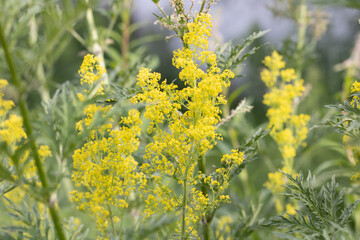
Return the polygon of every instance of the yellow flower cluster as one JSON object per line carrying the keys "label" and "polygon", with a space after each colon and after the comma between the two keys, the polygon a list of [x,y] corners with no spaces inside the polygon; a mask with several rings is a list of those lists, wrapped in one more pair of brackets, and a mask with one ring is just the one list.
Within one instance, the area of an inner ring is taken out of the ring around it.
{"label": "yellow flower cluster", "polygon": [[[222,138],[216,131],[216,125],[220,120],[220,110],[219,105],[227,103],[222,94],[223,88],[230,86],[229,79],[233,78],[234,74],[228,70],[221,72],[217,65],[216,55],[208,49],[208,38],[211,34],[211,16],[207,14],[200,14],[193,22],[188,24],[188,31],[183,38],[186,47],[174,51],[172,62],[175,67],[180,69],[179,78],[186,85],[180,91],[175,84],[161,81],[161,75],[146,68],[141,69],[137,77],[137,85],[142,89],[142,93],[138,94],[131,100],[135,103],[147,103],[144,115],[151,122],[147,130],[154,140],[146,146],[144,159],[147,161],[140,168],[151,180],[148,187],[144,192],[146,207],[145,216],[149,216],[154,213],[163,213],[171,210],[180,212],[185,197],[192,196],[187,200],[186,213],[186,230],[196,236],[196,231],[190,227],[195,225],[211,207],[215,207],[214,203],[227,202],[230,197],[219,194],[212,198],[198,190],[200,182],[195,171],[199,159],[216,144],[216,140]],[[229,164],[240,164],[244,158],[242,153],[235,151],[230,155],[224,156],[224,160]],[[179,198],[175,191],[170,186],[170,177],[175,177],[179,185],[186,189],[185,196],[183,195]],[[217,180],[211,180],[210,185],[214,188],[223,188]],[[208,67],[206,71],[202,67],[205,63]]]}
{"label": "yellow flower cluster", "polygon": [[[222,217],[218,219],[218,224],[216,232],[216,239],[223,240],[230,240],[232,239],[230,235],[229,237],[229,233],[231,232],[231,225],[233,222],[233,218],[232,220],[231,216],[222,216]],[[225,237],[223,236],[224,234],[225,236]]]}
{"label": "yellow flower cluster", "polygon": [[[71,178],[77,187],[83,187],[84,191],[72,191],[72,200],[79,203],[78,210],[87,210],[96,220],[97,226],[104,236],[103,239],[106,239],[109,223],[119,221],[118,217],[114,216],[114,212],[128,207],[128,199],[131,193],[135,192],[138,186],[147,182],[143,175],[137,171],[137,163],[132,155],[137,150],[139,143],[138,134],[139,136],[141,131],[140,126],[142,124],[138,110],[130,110],[127,117],[122,117],[119,123],[120,128],[114,128],[112,119],[93,130],[90,138],[81,149],[77,149],[73,156],[74,171]],[[101,73],[104,73],[104,69],[100,67],[99,60],[91,55],[87,55],[79,71],[82,77],[81,84],[86,83],[90,86],[101,80]],[[81,134],[84,127],[88,127],[97,113],[104,115],[111,108],[100,105],[92,104],[86,108],[85,112],[86,118],[80,121],[77,126]],[[103,94],[101,85],[97,90],[97,94]],[[89,90],[85,90],[84,93],[89,93]],[[79,94],[80,100],[83,95]]]}
{"label": "yellow flower cluster", "polygon": [[225,162],[226,164],[230,166],[239,165],[243,162],[244,158],[244,153],[237,150],[231,150],[232,154],[225,154],[222,159],[221,162]]}
{"label": "yellow flower cluster", "polygon": [[269,120],[269,127],[272,127],[271,135],[277,143],[281,153],[285,161],[285,165],[289,168],[292,169],[293,158],[295,157],[297,148],[302,145],[307,136],[308,130],[306,126],[310,119],[310,115],[301,114],[297,116],[294,112],[294,102],[295,98],[300,97],[304,91],[303,80],[296,77],[294,69],[285,69],[285,63],[280,55],[275,50],[271,56],[267,56],[263,62],[267,68],[261,72],[261,78],[270,91],[264,95],[264,104],[270,107],[267,113]]}
{"label": "yellow flower cluster", "polygon": [[[3,99],[4,93],[0,92],[0,142],[6,142],[7,145],[14,150],[16,144],[20,142],[23,138],[27,138],[25,132],[23,128],[23,123],[22,118],[17,115],[13,114],[9,114],[9,111],[15,106],[13,101]],[[5,88],[9,83],[5,80],[0,78],[0,89]]]}
{"label": "yellow flower cluster", "polygon": [[[303,145],[308,133],[308,129],[306,126],[310,119],[310,116],[304,114],[296,115],[294,109],[294,100],[302,95],[305,89],[303,85],[303,80],[297,78],[295,70],[291,68],[285,68],[286,65],[281,55],[274,51],[271,56],[266,56],[263,62],[266,67],[261,73],[261,78],[270,91],[264,95],[264,104],[270,107],[267,112],[269,120],[269,127],[272,127],[270,134],[276,142],[284,160],[284,164],[282,171],[288,174],[294,174],[293,161],[296,155],[296,151],[299,146]],[[288,203],[284,209],[283,199],[276,194],[285,192],[284,186],[286,183],[286,179],[281,172],[268,173],[269,180],[264,184],[274,195],[275,207],[280,214],[285,210],[287,214],[295,214],[295,208],[292,204]]]}
{"label": "yellow flower cluster", "polygon": [[[185,214],[183,228],[189,236],[197,237],[196,227],[202,218],[221,203],[229,202],[229,196],[223,194],[228,184],[232,170],[244,161],[244,154],[236,150],[224,156],[221,161],[226,167],[217,170],[220,179],[204,177],[204,173],[196,172],[198,162],[216,143],[221,137],[216,131],[216,126],[220,119],[220,105],[226,103],[221,91],[230,85],[229,79],[233,78],[234,74],[228,70],[221,72],[217,65],[216,55],[208,49],[208,39],[211,34],[211,15],[201,13],[193,22],[188,24],[188,32],[182,37],[186,47],[175,51],[172,61],[173,65],[180,70],[179,78],[186,86],[181,90],[174,84],[161,79],[161,74],[142,67],[137,76],[137,85],[143,91],[132,98],[132,103],[146,103],[144,117],[150,120],[146,130],[152,139],[145,147],[144,163],[138,167],[133,155],[139,144],[140,127],[142,123],[137,110],[129,111],[128,117],[122,118],[119,129],[114,129],[112,118],[93,132],[88,142],[80,149],[76,150],[73,156],[74,168],[72,178],[76,185],[85,187],[86,191],[74,191],[72,199],[79,202],[79,209],[87,209],[97,220],[98,227],[103,233],[103,237],[112,217],[113,208],[126,208],[128,195],[136,190],[146,205],[141,215],[146,219],[152,215],[173,212],[178,215]],[[102,94],[101,75],[103,71],[97,59],[88,54],[79,72],[82,77],[81,84],[86,83],[91,88],[97,86],[97,94]],[[89,105],[85,112],[86,118],[77,124],[77,129],[81,132],[92,123],[96,114],[105,115],[109,109],[101,105]],[[200,187],[207,179],[213,194],[204,194]],[[94,90],[86,90],[79,97],[81,101]],[[182,188],[182,195],[177,191]],[[205,71],[204,65],[209,66]]]}
{"label": "yellow flower cluster", "polygon": [[[103,82],[101,76],[106,72],[105,68],[100,66],[100,59],[88,53],[84,58],[84,60],[80,68],[79,73],[81,77],[80,81],[81,85],[85,85],[84,93],[78,93],[78,97],[81,102],[87,97],[91,97],[94,95],[103,95]],[[111,106],[105,106],[94,104],[89,104],[86,108],[84,112],[86,118],[76,123],[76,127],[80,135],[83,131],[83,128],[89,127],[92,122],[97,114],[103,115],[110,110]],[[111,129],[112,125],[110,122],[101,126],[96,130],[91,130],[91,138],[95,140],[96,134],[105,134],[108,129]]]}
{"label": "yellow flower cluster", "polygon": [[[15,106],[14,102],[10,100],[3,99],[4,93],[0,91],[0,142],[4,142],[7,144],[8,150],[11,154],[14,154],[15,150],[28,138],[23,128],[23,122],[22,117],[15,114],[10,114],[10,112]],[[12,177],[15,179],[19,179],[19,177],[23,177],[27,179],[27,180],[36,181],[36,168],[33,160],[29,161],[28,160],[30,156],[30,153],[27,149],[20,157],[18,165],[22,168],[22,176],[15,175],[14,173]],[[18,186],[6,194],[6,197],[16,203],[20,203],[23,199],[26,193],[29,189],[27,185]],[[51,156],[51,152],[49,147],[45,145],[41,145],[38,150],[42,161],[44,161],[46,157]],[[5,158],[6,159],[1,159],[0,163],[9,168],[13,166],[13,161],[9,159]],[[0,79],[0,90],[4,89],[8,84],[7,80]]]}
{"label": "yellow flower cluster", "polygon": [[[99,64],[100,60],[98,57],[94,57],[93,55],[89,54],[87,54],[84,58],[84,59],[79,71],[79,75],[81,76],[80,82],[82,86],[85,83],[89,85],[91,87],[97,84],[99,84],[99,89],[97,89],[98,94],[103,94],[103,90],[102,86],[103,82],[101,78],[104,73],[105,75],[106,71],[104,67],[103,67]],[[86,92],[89,90],[85,90]]]}
{"label": "yellow flower cluster", "polygon": [[[274,199],[276,211],[279,213],[284,213],[284,209],[287,214],[295,214],[295,208],[293,204],[289,203],[286,204],[285,209],[284,208],[284,204],[283,200],[285,200],[278,194],[283,194],[285,191],[285,185],[287,182],[287,178],[282,173],[278,171],[278,172],[269,173],[268,176],[268,181],[263,185],[266,187],[274,194],[275,194]],[[290,175],[293,170],[292,170],[286,167],[282,167],[281,171]],[[293,177],[297,176],[293,174]]]}
{"label": "yellow flower cluster", "polygon": [[[351,94],[359,93],[360,91],[360,82],[355,81],[352,86],[351,89]],[[353,96],[352,99],[351,104],[354,108],[356,104],[357,109],[358,108],[360,108],[360,105],[359,100],[360,100],[358,96]]]}

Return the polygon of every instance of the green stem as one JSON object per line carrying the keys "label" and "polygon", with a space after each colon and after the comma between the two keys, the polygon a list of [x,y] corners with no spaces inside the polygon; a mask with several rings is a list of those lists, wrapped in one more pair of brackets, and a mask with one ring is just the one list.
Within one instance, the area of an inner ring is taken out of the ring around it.
{"label": "green stem", "polygon": [[204,9],[206,1],[207,0],[203,0],[199,13],[202,13]]}
{"label": "green stem", "polygon": [[84,47],[88,46],[87,45],[86,41],[72,28],[70,28],[69,31],[76,40]]}
{"label": "green stem", "polygon": [[[185,43],[183,39],[184,33],[185,35],[186,28],[182,27],[177,28],[173,27],[175,28],[173,29],[177,36],[178,37],[179,37],[182,42],[184,48],[188,48],[188,44]],[[156,3],[156,5],[162,14],[165,19],[169,18],[168,17],[161,7],[160,7],[158,3]],[[172,23],[171,23],[172,25],[174,24]]]}
{"label": "green stem", "polygon": [[[120,228],[119,233],[119,239],[123,239],[123,229],[124,215],[125,209],[123,208],[119,208],[120,212],[120,217],[119,230]],[[125,201],[127,201],[126,197],[125,196]],[[137,225],[136,223],[135,226]]]}
{"label": "green stem", "polygon": [[303,58],[303,53],[306,39],[307,19],[307,9],[306,0],[301,0],[301,2],[299,8],[299,13],[297,21],[298,25],[298,31],[297,47],[296,49],[297,51],[296,68],[297,75],[300,79],[303,66],[304,59]]}
{"label": "green stem", "polygon": [[124,3],[124,11],[123,11],[121,16],[122,20],[122,31],[123,35],[122,40],[122,46],[121,51],[123,56],[124,64],[123,66],[125,70],[126,69],[128,68],[128,54],[129,50],[130,34],[130,20],[131,2],[132,4],[131,0],[125,0]]}
{"label": "green stem", "polygon": [[59,240],[66,240],[65,235],[61,223],[59,214],[57,210],[55,202],[51,199],[51,195],[48,191],[49,185],[47,181],[45,171],[38,152],[37,145],[35,139],[33,135],[32,128],[30,122],[29,113],[27,107],[23,89],[19,80],[11,57],[9,51],[8,47],[6,43],[5,38],[3,31],[2,25],[0,22],[0,41],[3,47],[6,61],[9,68],[13,84],[14,84],[18,91],[19,96],[19,106],[20,110],[23,120],[24,127],[29,141],[37,170],[42,187],[45,191],[46,203],[49,209],[50,214],[52,218]]}
{"label": "green stem", "polygon": [[111,224],[112,231],[114,235],[115,239],[117,236],[114,222],[113,221],[113,216],[109,202],[107,202],[108,212],[109,210],[109,216]]}
{"label": "green stem", "polygon": [[183,240],[186,239],[186,209],[188,202],[187,185],[187,180],[188,168],[187,166],[185,172],[184,176],[183,193],[183,200],[182,217],[181,235],[181,239]]}
{"label": "green stem", "polygon": [[[232,124],[229,124],[228,129],[229,137],[233,147],[235,148],[239,147],[239,143],[237,139],[237,136],[236,131],[232,126]],[[231,115],[230,106],[230,104],[228,103],[224,105],[223,106],[223,114],[224,118],[225,118]],[[227,88],[223,90],[223,94],[228,100],[228,88]]]}
{"label": "green stem", "polygon": [[[37,78],[41,84],[39,90],[41,97],[44,102],[48,102],[50,98],[49,90],[48,90],[45,72],[43,63],[40,60],[37,65],[36,72],[36,74]],[[38,43],[38,26],[37,21],[35,16],[34,16],[30,18],[29,38],[29,42],[32,47]]]}
{"label": "green stem", "polygon": [[[99,38],[96,26],[92,9],[91,9],[89,5],[86,11],[86,17],[88,25],[91,42],[92,43],[91,50],[94,54],[96,56],[100,58],[100,63],[99,61],[100,66],[106,69],[106,67],[104,57],[104,53],[99,41]],[[109,83],[109,79],[107,73],[105,73],[104,75],[103,73],[104,84],[108,84]],[[89,0],[86,0],[86,4],[89,4]]]}
{"label": "green stem", "polygon": [[[205,240],[209,240],[210,238],[210,229],[211,219],[207,213],[202,219],[203,229],[202,227],[203,233],[203,239]],[[203,155],[199,157],[198,161],[199,171],[204,174],[206,174],[205,156]],[[204,196],[206,196],[209,194],[205,185],[201,185],[201,191]]]}

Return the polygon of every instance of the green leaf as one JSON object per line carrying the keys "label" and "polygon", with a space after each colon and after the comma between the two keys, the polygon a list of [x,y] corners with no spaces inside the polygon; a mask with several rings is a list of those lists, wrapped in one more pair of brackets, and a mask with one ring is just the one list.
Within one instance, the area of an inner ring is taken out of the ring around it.
{"label": "green leaf", "polygon": [[[290,183],[286,186],[290,193],[285,195],[289,196],[296,201],[299,208],[294,215],[279,216],[271,220],[273,225],[282,228],[288,229],[288,232],[295,235],[300,234],[308,239],[315,236],[334,236],[346,234],[346,225],[349,221],[350,216],[360,200],[356,201],[347,207],[343,208],[344,202],[343,200],[344,196],[344,191],[337,192],[338,184],[333,176],[330,182],[320,188],[316,187],[316,178],[309,172],[306,180],[300,171],[299,175],[295,178],[290,175],[283,172],[284,175],[289,179]],[[338,213],[340,209],[342,209],[340,217]]]}
{"label": "green leaf", "polygon": [[0,163],[0,181],[3,180],[7,180],[11,182],[15,182],[15,180],[12,175],[12,173],[6,168],[2,165]]}

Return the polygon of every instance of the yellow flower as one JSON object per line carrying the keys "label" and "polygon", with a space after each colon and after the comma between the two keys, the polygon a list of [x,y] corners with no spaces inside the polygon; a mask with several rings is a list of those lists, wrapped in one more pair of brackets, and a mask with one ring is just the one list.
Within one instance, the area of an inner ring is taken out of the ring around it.
{"label": "yellow flower", "polygon": [[[303,80],[296,77],[295,70],[291,68],[285,68],[285,63],[281,55],[274,51],[271,56],[266,56],[263,62],[267,69],[264,69],[261,73],[261,79],[269,89],[269,92],[264,95],[263,103],[270,107],[267,112],[269,119],[269,127],[272,127],[271,135],[277,143],[287,166],[292,168],[292,162],[296,154],[296,149],[303,144],[308,132],[308,130],[306,126],[310,119],[310,116],[304,114],[296,115],[295,116],[293,107],[295,98],[300,97],[303,93],[305,89],[303,85]],[[279,77],[282,81],[277,81]]]}
{"label": "yellow flower", "polygon": [[[136,110],[130,110],[127,117],[121,117],[119,124],[120,128],[114,128],[114,121],[110,118],[96,129],[91,131],[90,137],[83,147],[75,151],[73,157],[74,170],[72,175],[72,179],[77,187],[83,186],[86,191],[76,190],[71,193],[73,201],[78,203],[78,209],[89,211],[91,216],[96,219],[98,229],[106,236],[109,222],[117,220],[110,215],[111,209],[123,209],[128,207],[128,199],[133,192],[141,185],[145,184],[146,180],[143,174],[137,171],[138,164],[132,155],[137,149],[139,145],[140,126],[142,123],[140,119],[140,113]],[[86,55],[79,72],[82,78],[81,84],[87,83],[84,93],[79,93],[78,96],[80,100],[84,99],[91,89],[100,79],[105,70],[99,64],[99,60],[91,55]],[[89,104],[84,111],[85,118],[77,123],[77,129],[82,132],[91,124],[96,114],[100,114],[106,117],[106,113],[112,108],[110,106],[106,106],[94,104]],[[48,149],[42,147],[40,153],[45,156],[49,154]],[[98,87],[96,94],[103,94],[101,84]]]}
{"label": "yellow flower", "polygon": [[[72,179],[77,187],[84,187],[84,191],[77,190],[72,193],[72,200],[77,203],[80,210],[88,211],[96,219],[99,230],[104,234],[111,219],[110,210],[114,208],[127,209],[129,195],[135,192],[143,199],[145,206],[142,215],[145,219],[153,215],[171,212],[180,215],[182,210],[186,208],[185,228],[187,232],[191,232],[191,237],[196,237],[197,233],[192,228],[212,209],[216,208],[219,204],[230,202],[230,197],[224,194],[224,189],[228,186],[231,170],[240,165],[244,160],[244,153],[234,150],[222,158],[222,162],[230,165],[228,169],[222,168],[217,171],[222,173],[222,179],[206,178],[196,172],[198,168],[198,159],[214,147],[221,136],[215,131],[220,120],[220,105],[227,103],[221,92],[230,85],[230,80],[235,75],[228,69],[221,72],[217,65],[216,54],[208,50],[208,39],[211,34],[211,15],[201,13],[193,22],[188,24],[183,39],[186,47],[174,51],[172,62],[174,66],[180,70],[179,79],[185,84],[181,90],[174,84],[161,79],[161,74],[142,67],[137,76],[137,86],[142,90],[130,100],[134,103],[145,103],[144,116],[148,121],[147,131],[152,139],[146,144],[141,166],[139,166],[134,156],[140,143],[139,137],[143,125],[138,110],[130,110],[127,117],[122,117],[118,129],[111,118],[94,132],[82,148],[76,150],[73,155],[74,167]],[[102,71],[93,57],[86,56],[80,70],[82,84],[87,83],[84,93],[79,94],[79,100],[83,99],[96,82],[100,81]],[[88,106],[84,113],[85,117],[76,125],[77,129],[81,132],[92,123],[95,114],[105,115],[110,109],[103,106],[94,104]],[[204,182],[209,183],[212,194],[207,195],[202,192],[200,186]],[[174,188],[174,184],[185,187],[187,196],[179,195]],[[187,206],[182,206],[185,196],[187,200]],[[103,94],[100,90],[97,94]]]}
{"label": "yellow flower", "polygon": [[285,67],[285,61],[284,63],[283,58],[280,54],[279,55],[277,51],[273,51],[273,52],[270,58],[270,56],[266,56],[264,60],[263,61],[264,65],[270,69],[273,73],[277,73],[274,75],[276,76],[279,74],[279,70]]}
{"label": "yellow flower", "polygon": [[41,145],[38,151],[40,156],[40,157],[45,158],[49,156],[51,157],[52,156],[49,146],[45,145]]}
{"label": "yellow flower", "polygon": [[353,175],[350,179],[353,183],[359,183],[360,181],[360,172],[357,172],[357,173]]}
{"label": "yellow flower", "polygon": [[[174,51],[172,62],[174,67],[180,70],[179,79],[184,82],[185,87],[179,90],[176,85],[167,83],[166,80],[161,81],[161,75],[146,68],[141,69],[137,77],[137,84],[143,91],[138,94],[131,100],[135,103],[141,102],[146,104],[144,117],[151,121],[147,130],[152,135],[153,141],[146,145],[144,158],[147,162],[140,167],[141,171],[152,178],[151,184],[144,191],[146,208],[143,214],[147,217],[155,213],[164,213],[170,209],[179,213],[184,196],[179,197],[168,184],[166,176],[172,176],[181,185],[188,183],[198,183],[195,171],[199,157],[214,147],[220,136],[216,131],[216,126],[220,119],[220,105],[226,103],[221,91],[230,85],[229,79],[233,78],[234,74],[229,70],[221,72],[217,65],[216,55],[208,49],[208,39],[211,34],[211,16],[206,14],[200,14],[193,22],[188,24],[188,30],[183,39],[187,47]],[[190,190],[192,198],[188,201],[186,220],[186,225],[190,227],[200,220],[207,208],[214,207],[218,204],[229,201],[229,196],[220,194],[218,198],[213,200],[194,187],[187,186]],[[232,167],[240,165],[244,159],[243,153],[235,150],[224,156],[222,161],[228,163]],[[229,173],[221,183],[216,179],[209,177],[204,178],[203,182],[209,184],[211,190],[222,192],[228,183]],[[208,69],[202,68],[203,64],[208,64]],[[227,170],[223,169],[218,171],[226,173]]]}
{"label": "yellow flower", "polygon": [[243,162],[244,158],[244,153],[239,151],[240,150],[231,150],[232,154],[231,155],[227,154],[226,154],[222,157],[221,162],[225,162],[229,165],[233,165],[234,164],[239,165]]}
{"label": "yellow flower", "polygon": [[268,88],[269,88],[273,87],[276,82],[277,78],[277,76],[272,73],[272,72],[267,69],[265,69],[259,74],[261,74],[261,78],[262,80]]}
{"label": "yellow flower", "polygon": [[231,217],[229,216],[222,216],[222,217],[218,219],[218,224],[216,232],[216,238],[220,240],[229,240],[232,238],[229,236],[228,235],[225,239],[223,235],[231,232],[231,224],[233,221]]}
{"label": "yellow flower", "polygon": [[281,72],[281,77],[284,82],[290,82],[296,79],[295,70],[291,68],[283,70]]}
{"label": "yellow flower", "polygon": [[296,209],[293,205],[288,203],[287,205],[286,203],[286,214],[291,215],[297,214],[296,213],[295,209],[296,211]]}
{"label": "yellow flower", "polygon": [[285,183],[283,174],[280,172],[276,172],[272,173],[268,173],[268,178],[269,180],[263,185],[272,191],[274,193],[282,193],[284,190],[285,189],[284,186]]}

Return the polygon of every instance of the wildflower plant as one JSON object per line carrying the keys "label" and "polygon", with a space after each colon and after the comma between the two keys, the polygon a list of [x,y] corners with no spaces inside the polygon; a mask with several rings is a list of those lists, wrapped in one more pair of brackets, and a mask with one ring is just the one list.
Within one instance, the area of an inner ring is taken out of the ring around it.
{"label": "wildflower plant", "polygon": [[[192,23],[187,23],[188,32],[184,34],[183,40],[186,47],[174,52],[173,65],[180,70],[179,79],[184,82],[185,87],[179,91],[175,84],[166,84],[166,80],[159,84],[160,74],[151,72],[147,69],[142,69],[138,76],[138,84],[144,92],[134,97],[133,102],[146,102],[146,109],[144,116],[150,120],[150,124],[147,130],[149,134],[153,134],[154,141],[146,146],[144,159],[148,161],[141,166],[141,170],[148,176],[152,178],[150,191],[147,192],[146,207],[145,214],[151,214],[157,212],[161,209],[168,211],[176,211],[181,217],[181,224],[178,230],[183,240],[191,236],[197,236],[196,229],[199,223],[206,214],[215,209],[221,204],[229,201],[229,196],[225,195],[224,191],[228,184],[232,169],[239,167],[244,159],[244,154],[238,150],[233,150],[231,154],[225,154],[221,160],[228,168],[220,168],[216,170],[217,176],[206,175],[204,168],[205,153],[213,148],[217,140],[221,139],[220,135],[216,133],[216,126],[220,119],[220,112],[219,105],[227,102],[221,94],[222,90],[230,84],[229,80],[235,76],[228,69],[221,72],[217,66],[215,54],[208,50],[208,38],[211,34],[211,18],[209,14],[199,14]],[[173,176],[182,189],[181,196],[172,191],[166,176]],[[201,186],[203,184],[207,185],[210,191],[206,192]],[[206,72],[199,67],[204,64],[208,65]],[[166,131],[160,126],[167,122],[168,127]],[[155,198],[155,194],[162,197]]]}
{"label": "wildflower plant", "polygon": [[[180,89],[173,83],[169,83],[165,80],[161,81],[161,75],[146,68],[141,69],[137,77],[137,86],[142,90],[132,98],[131,102],[145,104],[144,116],[149,122],[145,129],[151,140],[145,147],[145,152],[140,166],[134,157],[140,142],[139,137],[143,123],[137,110],[130,110],[127,117],[122,117],[118,128],[111,119],[92,133],[91,138],[82,148],[75,151],[74,157],[74,170],[72,178],[76,185],[84,187],[84,191],[76,190],[73,194],[73,201],[79,202],[79,209],[89,211],[97,220],[98,227],[102,232],[102,237],[107,238],[106,230],[110,224],[113,232],[116,236],[116,222],[121,220],[114,215],[115,209],[127,209],[130,194],[136,192],[145,204],[142,214],[144,221],[152,216],[171,212],[180,218],[176,231],[182,239],[197,237],[201,222],[211,221],[207,216],[214,213],[219,206],[231,200],[225,192],[231,178],[243,168],[244,153],[237,148],[221,158],[222,167],[216,169],[215,173],[209,174],[205,171],[206,155],[222,137],[216,131],[217,125],[221,120],[219,107],[227,102],[222,94],[223,89],[229,86],[234,75],[228,68],[221,72],[217,65],[216,54],[208,50],[208,39],[211,34],[211,15],[202,13],[187,25],[188,31],[183,38],[186,47],[174,51],[173,65],[180,70],[179,79],[184,82],[185,87]],[[101,80],[101,70],[97,58],[86,56],[80,71],[82,82],[91,85]],[[96,114],[105,115],[110,110],[101,105],[90,105],[85,112],[87,117],[77,125],[80,132],[89,125]],[[101,83],[98,83],[97,94],[102,94]],[[79,94],[80,99],[86,95]],[[207,64],[207,69],[202,68]]]}
{"label": "wildflower plant", "polygon": [[[75,151],[73,157],[74,170],[72,176],[72,180],[76,186],[82,186],[85,191],[77,190],[72,192],[72,200],[79,203],[78,210],[87,210],[95,218],[97,225],[103,236],[107,236],[107,229],[111,226],[114,237],[116,233],[115,223],[124,221],[117,216],[116,217],[115,212],[121,215],[121,209],[127,208],[128,204],[127,199],[138,184],[140,185],[146,182],[143,174],[136,172],[137,164],[132,155],[139,145],[139,140],[136,136],[140,134],[140,126],[141,122],[138,110],[132,110],[127,117],[122,117],[118,129],[114,128],[115,124],[112,118],[105,118],[104,122],[94,130],[91,130],[88,142],[84,144],[82,148]],[[100,66],[100,62],[99,58],[92,55],[86,55],[79,71],[81,77],[81,84],[87,86],[83,93],[78,94],[79,99],[83,100],[91,95],[93,91],[95,95],[103,95],[103,87],[102,76],[105,72],[104,68]],[[80,135],[92,124],[98,113],[105,116],[112,106],[98,105],[94,103],[87,106],[84,112],[86,116],[84,119],[78,122],[77,127]]]}
{"label": "wildflower plant", "polygon": [[[306,126],[310,119],[309,115],[302,114],[298,115],[295,112],[295,102],[303,93],[305,89],[303,85],[303,80],[297,77],[294,69],[290,68],[285,68],[285,63],[281,55],[274,51],[271,56],[266,56],[263,62],[266,67],[261,73],[261,78],[269,90],[264,96],[264,104],[270,107],[267,112],[269,120],[270,134],[277,144],[284,161],[282,170],[289,174],[295,174],[294,167],[294,160],[297,148],[303,145],[308,132],[308,130]],[[269,173],[269,181],[264,184],[275,194],[281,193],[285,190],[283,186],[286,181],[280,172]],[[278,212],[282,212],[284,210],[282,201],[275,196],[276,207]],[[294,207],[287,203],[286,208],[286,212],[294,213]]]}
{"label": "wildflower plant", "polygon": [[[359,215],[354,211],[358,203],[359,169],[359,124],[360,84],[356,81],[351,89],[351,96],[344,104],[333,106],[337,114],[324,124],[332,127],[345,136],[338,153],[343,158],[335,164],[343,166],[332,171],[333,159],[319,163],[323,153],[317,150],[315,140],[309,141],[305,157],[298,156],[308,134],[309,115],[299,113],[298,106],[306,90],[301,76],[305,74],[315,90],[315,75],[320,74],[320,66],[306,64],[320,38],[325,32],[329,17],[321,12],[313,11],[306,0],[277,0],[275,6],[290,6],[284,10],[273,8],[275,14],[288,16],[297,23],[297,40],[285,42],[283,52],[288,60],[286,64],[282,56],[275,51],[262,61],[265,66],[260,77],[268,89],[262,102],[268,107],[266,115],[269,119],[267,131],[255,130],[260,122],[256,106],[250,116],[241,114],[254,109],[245,100],[238,102],[240,94],[252,93],[245,90],[252,82],[230,90],[231,81],[241,77],[245,59],[257,53],[265,44],[248,49],[254,42],[259,40],[267,31],[256,32],[237,44],[229,43],[211,44],[212,20],[210,9],[218,0],[169,0],[171,14],[164,13],[162,0],[151,0],[158,8],[157,23],[174,32],[182,46],[173,52],[172,68],[179,75],[174,79],[166,79],[154,69],[158,63],[154,57],[146,53],[146,43],[155,39],[154,35],[138,38],[139,26],[132,17],[132,0],[97,1],[89,0],[73,1],[13,0],[0,2],[0,55],[4,59],[0,65],[0,239],[7,239],[192,239],[291,239],[356,239],[360,227]],[[271,168],[272,163],[264,153],[255,164],[247,165],[261,153],[272,151],[276,142],[282,159],[280,170],[268,173],[265,163]],[[63,64],[79,65],[76,59],[68,59],[76,51],[83,60],[79,71],[79,83],[59,83],[73,74],[70,67],[63,71]],[[322,187],[321,182],[334,173],[343,174],[340,183],[349,183],[350,187],[341,192],[334,178]],[[316,167],[320,181],[315,179],[310,173],[306,179],[297,169],[310,163]],[[273,140],[269,145],[258,141],[269,133]],[[346,5],[358,8],[354,0],[343,0]],[[275,202],[275,210],[282,215],[272,219],[274,206],[271,201]],[[247,96],[250,101],[257,101],[251,96]],[[298,164],[294,159],[305,160]],[[348,224],[353,217],[355,224]]]}

